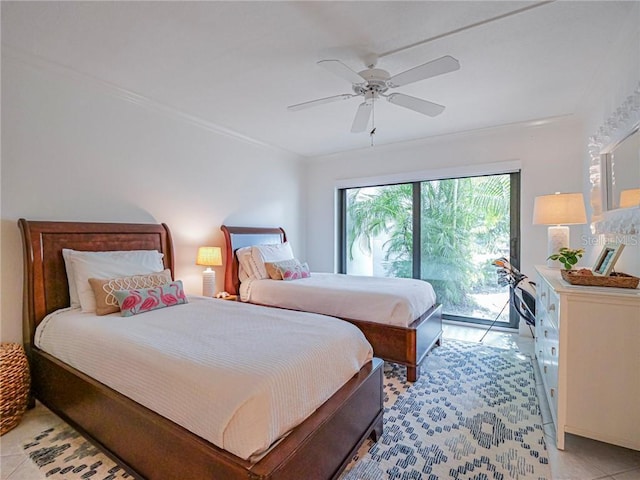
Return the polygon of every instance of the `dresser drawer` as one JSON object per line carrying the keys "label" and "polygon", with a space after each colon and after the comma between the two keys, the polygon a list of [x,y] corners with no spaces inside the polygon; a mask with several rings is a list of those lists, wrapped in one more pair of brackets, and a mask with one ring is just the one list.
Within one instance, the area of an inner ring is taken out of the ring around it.
{"label": "dresser drawer", "polygon": [[546,375],[548,379],[550,385],[557,386],[558,382],[558,346],[557,342],[549,342],[545,345],[544,352],[544,358],[545,362],[544,365],[546,368]]}
{"label": "dresser drawer", "polygon": [[557,357],[557,351],[559,340],[559,331],[556,325],[551,321],[550,322],[550,317],[547,316],[541,325],[539,343],[546,345],[553,345]]}
{"label": "dresser drawer", "polygon": [[547,298],[548,298],[546,308],[547,317],[549,321],[553,324],[553,328],[558,329],[559,327],[559,313],[560,301],[558,295],[553,291],[549,291]]}
{"label": "dresser drawer", "polygon": [[547,398],[549,403],[549,407],[555,424],[557,424],[558,414],[558,391],[557,384],[553,385],[549,385],[547,393]]}
{"label": "dresser drawer", "polygon": [[557,351],[556,347],[549,343],[545,345],[543,350],[544,360],[541,368],[543,379],[543,384],[550,410],[551,410],[554,423],[557,421],[558,407],[558,374]]}
{"label": "dresser drawer", "polygon": [[547,282],[540,278],[539,278],[537,283],[536,292],[536,318],[544,318],[546,317],[558,327],[559,312],[559,298],[555,291],[551,288]]}
{"label": "dresser drawer", "polygon": [[538,278],[536,289],[536,311],[537,315],[542,315],[546,314],[549,295],[549,286],[542,278]]}
{"label": "dresser drawer", "polygon": [[534,352],[536,356],[537,357],[541,357],[543,352],[542,351],[544,347],[544,342],[543,335],[537,328],[534,340],[535,349]]}

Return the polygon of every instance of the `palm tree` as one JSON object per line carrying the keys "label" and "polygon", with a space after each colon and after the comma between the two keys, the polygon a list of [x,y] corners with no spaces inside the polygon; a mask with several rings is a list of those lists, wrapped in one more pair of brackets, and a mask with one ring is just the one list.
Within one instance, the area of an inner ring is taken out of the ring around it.
{"label": "palm tree", "polygon": [[[508,250],[509,227],[510,183],[508,175],[430,181],[421,183],[421,277],[432,284],[441,303],[459,308],[473,306],[471,294],[474,284],[484,285],[491,279],[495,281],[495,270],[488,261],[480,266],[472,261],[478,252],[484,252],[488,255],[501,256]],[[400,184],[375,188],[351,189],[347,192],[348,238],[349,257],[353,259],[354,247],[370,254],[375,237],[385,236],[384,248],[384,267],[387,276],[412,277],[413,227],[413,184]]]}

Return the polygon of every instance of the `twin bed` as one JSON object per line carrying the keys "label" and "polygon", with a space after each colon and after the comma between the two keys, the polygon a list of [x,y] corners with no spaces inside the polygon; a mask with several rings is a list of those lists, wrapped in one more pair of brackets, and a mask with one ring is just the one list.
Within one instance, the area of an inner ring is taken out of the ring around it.
{"label": "twin bed", "polygon": [[408,380],[413,382],[419,378],[420,365],[433,346],[441,344],[442,332],[442,307],[436,301],[435,294],[430,284],[420,280],[396,278],[363,277],[339,274],[313,273],[307,277],[289,281],[275,280],[265,274],[270,265],[280,265],[284,262],[264,262],[268,260],[286,259],[292,256],[292,251],[288,249],[286,235],[282,228],[240,227],[222,225],[221,229],[225,239],[225,289],[228,293],[239,295],[242,301],[271,307],[316,313],[338,317],[358,327],[373,347],[376,357],[406,366]]}
{"label": "twin bed", "polygon": [[70,289],[62,249],[97,252],[158,251],[162,256],[162,267],[173,273],[173,246],[167,225],[53,222],[19,220],[24,246],[24,343],[30,362],[34,396],[140,479],[324,479],[337,478],[362,442],[370,435],[375,439],[382,433],[383,385],[382,360],[372,357],[372,348],[359,330],[346,322],[318,315],[190,296],[186,302],[128,317],[115,313],[101,315],[70,307]]}

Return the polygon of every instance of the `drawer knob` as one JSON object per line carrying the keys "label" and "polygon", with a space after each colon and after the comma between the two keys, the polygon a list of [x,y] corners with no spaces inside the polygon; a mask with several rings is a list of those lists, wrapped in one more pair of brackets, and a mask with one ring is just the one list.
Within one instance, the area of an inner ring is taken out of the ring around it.
{"label": "drawer knob", "polygon": [[545,298],[546,296],[546,292],[541,292],[541,298]]}
{"label": "drawer knob", "polygon": [[551,397],[555,397],[555,390],[556,389],[552,388],[550,390],[550,395]]}
{"label": "drawer knob", "polygon": [[548,337],[548,332],[546,329],[544,332],[544,337]]}
{"label": "drawer knob", "polygon": [[545,375],[547,372],[548,366],[547,368],[546,364],[543,368]]}
{"label": "drawer knob", "polygon": [[554,347],[551,348],[551,353],[552,355],[556,355],[556,348]]}
{"label": "drawer knob", "polygon": [[555,304],[550,304],[548,310],[551,311],[555,311]]}

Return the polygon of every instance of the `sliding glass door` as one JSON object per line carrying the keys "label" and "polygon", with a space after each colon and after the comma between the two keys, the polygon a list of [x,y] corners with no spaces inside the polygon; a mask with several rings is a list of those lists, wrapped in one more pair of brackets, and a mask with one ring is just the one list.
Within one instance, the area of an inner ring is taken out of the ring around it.
{"label": "sliding glass door", "polygon": [[[417,278],[430,282],[433,286],[446,318],[479,323],[489,323],[497,317],[510,298],[508,287],[498,286],[494,258],[508,257],[514,266],[519,267],[519,173],[446,179],[341,190],[342,218],[342,271],[349,274]],[[505,309],[497,323],[506,326],[517,326],[517,316]]]}

